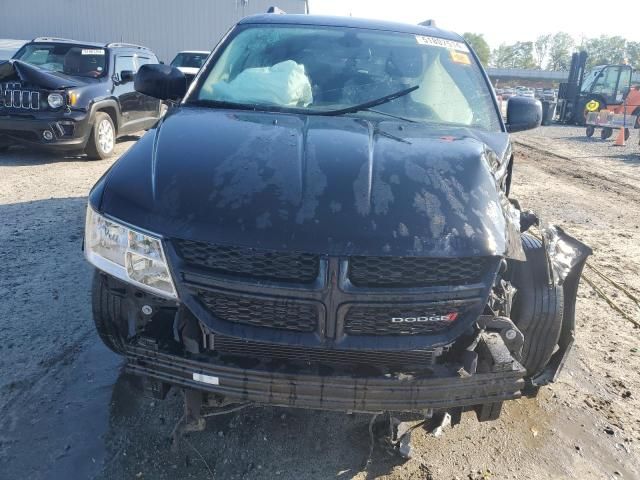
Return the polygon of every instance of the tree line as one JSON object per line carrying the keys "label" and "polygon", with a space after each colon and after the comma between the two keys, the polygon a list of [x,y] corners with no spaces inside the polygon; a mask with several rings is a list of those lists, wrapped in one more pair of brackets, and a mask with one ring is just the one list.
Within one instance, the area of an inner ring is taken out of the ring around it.
{"label": "tree line", "polygon": [[465,33],[464,37],[476,52],[483,65],[500,68],[542,69],[554,71],[568,70],[570,66],[572,53],[583,50],[588,52],[587,67],[591,69],[594,65],[627,63],[640,70],[640,42],[631,41],[619,36],[608,36],[604,35],[594,38],[582,38],[580,42],[576,42],[574,38],[563,32],[553,34],[544,34],[539,36],[533,41],[524,41],[511,44],[502,44],[492,51],[482,34],[472,33]]}

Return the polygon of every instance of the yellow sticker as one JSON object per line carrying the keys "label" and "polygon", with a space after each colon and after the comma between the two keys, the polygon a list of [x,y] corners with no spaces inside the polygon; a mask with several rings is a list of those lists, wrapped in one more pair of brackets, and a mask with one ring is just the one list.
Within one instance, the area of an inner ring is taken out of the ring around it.
{"label": "yellow sticker", "polygon": [[450,50],[450,55],[453,62],[466,65],[470,65],[471,61],[468,53],[454,50]]}

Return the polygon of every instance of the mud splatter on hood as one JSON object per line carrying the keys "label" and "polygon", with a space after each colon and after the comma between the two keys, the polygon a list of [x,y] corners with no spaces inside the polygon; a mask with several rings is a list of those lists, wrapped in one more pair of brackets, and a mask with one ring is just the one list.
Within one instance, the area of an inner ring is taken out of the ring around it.
{"label": "mud splatter on hood", "polygon": [[508,135],[483,133],[464,128],[440,127],[394,121],[375,122],[351,117],[326,117],[230,111],[181,107],[167,116],[157,129],[151,131],[116,164],[96,190],[102,192],[100,210],[132,224],[163,235],[217,243],[331,254],[410,255],[443,257],[493,255],[523,258],[519,237],[519,217],[495,183],[495,159],[508,151]]}

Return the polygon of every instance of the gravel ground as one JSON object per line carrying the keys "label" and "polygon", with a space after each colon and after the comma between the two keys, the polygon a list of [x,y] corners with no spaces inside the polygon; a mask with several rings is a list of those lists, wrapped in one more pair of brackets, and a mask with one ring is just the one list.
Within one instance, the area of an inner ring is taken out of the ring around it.
{"label": "gravel ground", "polygon": [[[491,479],[516,478],[547,479],[640,479],[640,331],[611,309],[588,285],[579,290],[577,344],[557,384],[543,389],[537,398],[508,402],[499,421],[478,424],[472,414],[465,414],[462,423],[436,439],[419,428],[414,435],[415,458],[403,463],[378,449],[368,470],[363,467],[368,451],[367,416],[258,407],[208,421],[208,431],[190,434],[173,452],[167,439],[181,413],[180,398],[173,393],[164,403],[143,398],[136,379],[120,374],[121,360],[101,346],[91,323],[89,300],[90,269],[83,261],[80,249],[83,217],[88,189],[113,162],[91,162],[15,149],[0,156],[0,475],[0,479],[86,478],[117,479],[247,478],[318,479]],[[625,148],[585,137],[583,129],[553,126],[515,135],[516,160],[513,195],[523,204],[592,246],[595,253],[590,262],[640,297],[640,150],[636,131]],[[639,309],[587,269],[586,273],[632,316],[640,321]],[[132,138],[118,144],[119,154],[131,145]]]}

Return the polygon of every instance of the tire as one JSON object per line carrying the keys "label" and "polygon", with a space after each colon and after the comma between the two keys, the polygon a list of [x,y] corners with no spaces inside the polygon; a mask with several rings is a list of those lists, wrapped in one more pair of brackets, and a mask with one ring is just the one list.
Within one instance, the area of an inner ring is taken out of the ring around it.
{"label": "tire", "polygon": [[630,130],[627,128],[625,128],[624,131],[624,138],[626,142],[629,139],[630,135]]}
{"label": "tire", "polygon": [[543,245],[540,241],[531,235],[523,234],[522,239],[524,249],[526,256],[526,262],[514,262],[510,278],[517,291],[514,297],[511,314],[511,318],[524,335],[524,344],[521,359],[521,363],[525,368],[529,377],[533,377],[542,372],[549,361],[555,349],[559,339],[562,327],[564,304],[564,294],[561,286],[548,284],[547,265],[547,260]]}
{"label": "tire", "polygon": [[92,286],[92,307],[94,323],[99,336],[104,344],[115,353],[122,355],[124,354],[124,336],[122,335],[121,321],[123,317],[122,312],[121,298],[110,291],[107,284],[107,278],[97,270],[94,274]]}
{"label": "tire", "polygon": [[579,125],[584,126],[586,123],[587,114],[592,110],[587,110],[587,105],[591,102],[597,102],[597,109],[591,111],[600,111],[606,109],[607,106],[603,99],[598,97],[588,97],[578,104],[578,108],[574,115],[575,122]]}
{"label": "tire", "polygon": [[600,135],[602,140],[606,140],[612,136],[613,132],[612,128],[607,127],[603,127],[601,131],[601,135]]}
{"label": "tire", "polygon": [[94,123],[85,151],[89,160],[97,160],[109,158],[113,155],[115,147],[116,133],[115,127],[111,118],[107,113],[101,112],[97,112],[95,116]]}
{"label": "tire", "polygon": [[595,132],[595,128],[591,125],[586,127],[586,132],[585,132],[587,137],[591,137],[593,136]]}

